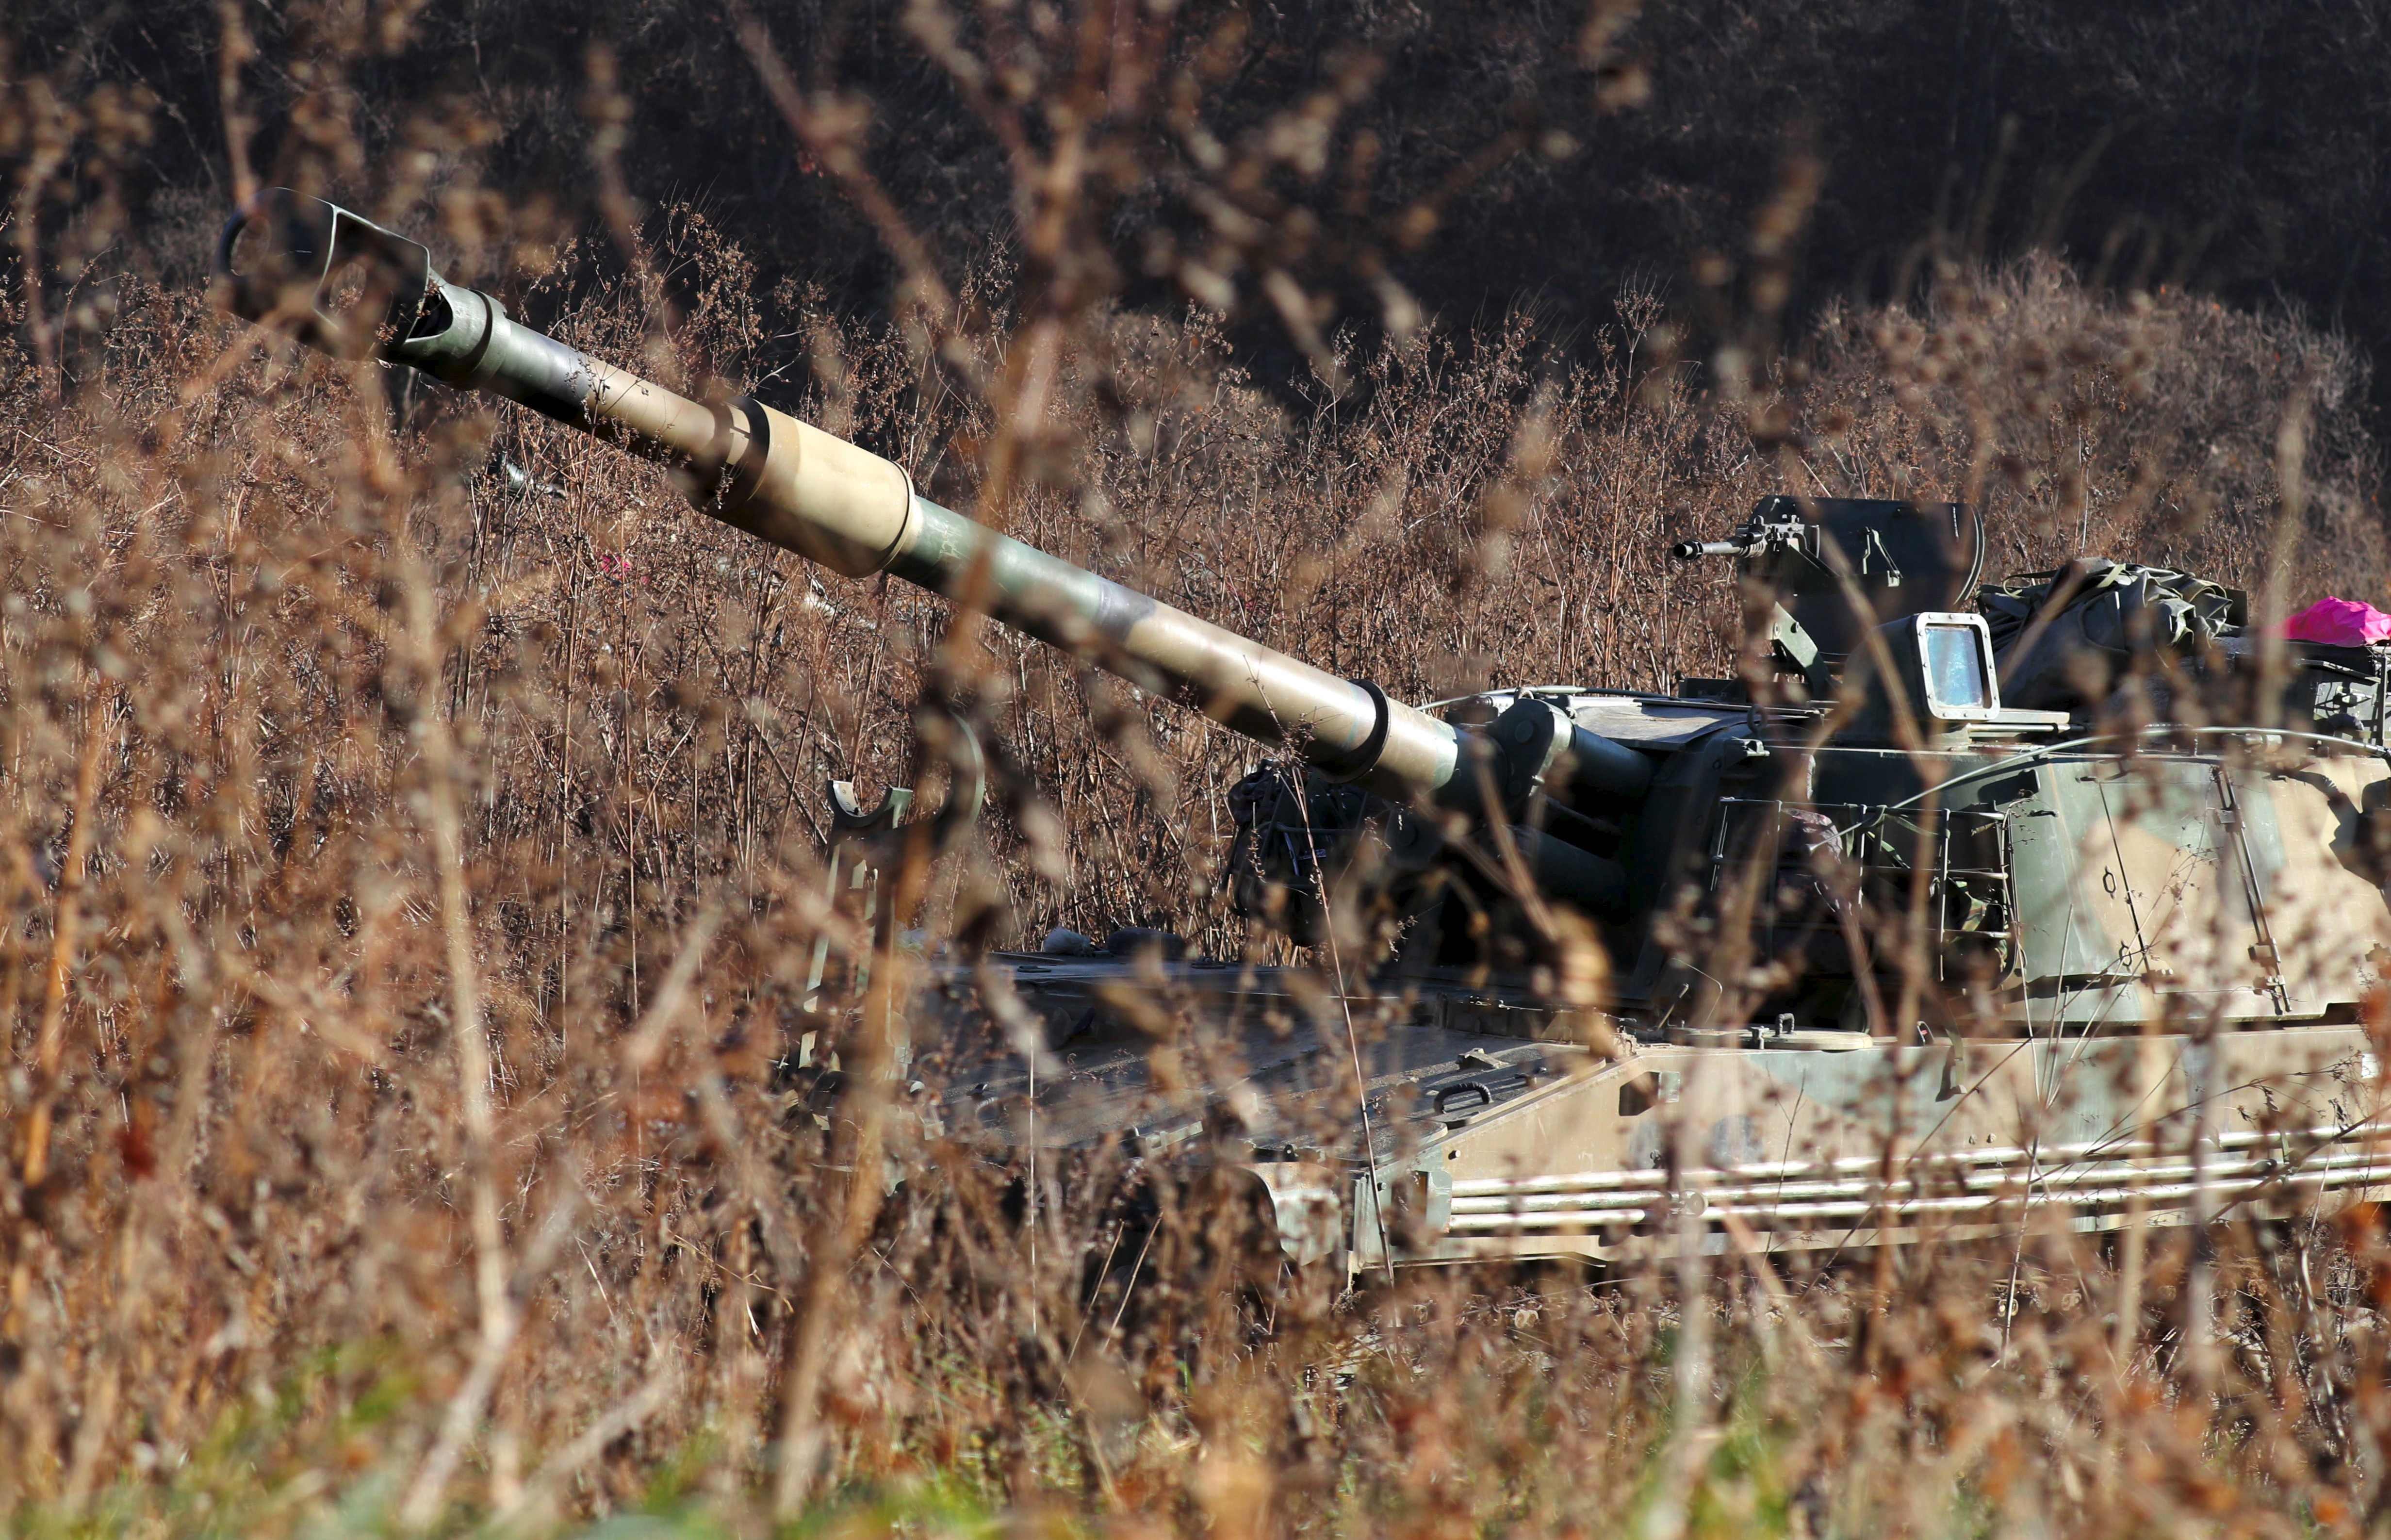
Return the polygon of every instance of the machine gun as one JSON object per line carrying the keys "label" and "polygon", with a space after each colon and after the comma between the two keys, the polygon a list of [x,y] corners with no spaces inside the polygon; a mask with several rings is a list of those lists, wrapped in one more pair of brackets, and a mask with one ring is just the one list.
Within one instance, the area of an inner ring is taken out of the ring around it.
{"label": "machine gun", "polygon": [[[236,311],[342,356],[372,356],[506,399],[679,471],[700,511],[852,577],[884,573],[915,583],[1200,712],[1291,759],[1239,787],[1239,899],[1317,941],[1341,861],[1397,940],[1376,977],[1340,984],[1390,1012],[1356,1125],[1337,1151],[1299,1161],[1286,1123],[1257,1114],[1255,1170],[1276,1203],[1289,1256],[1329,1250],[1351,1264],[1632,1250],[1668,1168],[1700,1150],[1715,1202],[1777,1245],[1863,1245],[1943,1213],[1982,1229],[2015,1222],[2015,1204],[2074,1203],[2088,1228],[2170,1212],[2144,1191],[2168,1169],[2150,1109],[2200,1107],[2200,1126],[2294,1130],[2312,1154],[2353,1124],[2353,1067],[2372,1062],[2359,1008],[2391,960],[2391,912],[2362,848],[2385,801],[2382,665],[2336,664],[2306,725],[2109,720],[2104,701],[2004,705],[2005,640],[2043,636],[2017,596],[1970,607],[1984,557],[1981,521],[1959,504],[1768,498],[1731,539],[1678,545],[1680,558],[1730,556],[1768,624],[1762,650],[1799,689],[1752,694],[1741,680],[1686,680],[1673,695],[1587,689],[1493,690],[1425,710],[1235,634],[997,533],[921,495],[900,466],[752,399],[699,402],[527,329],[491,296],[444,279],[423,247],[324,201],[277,188],[229,221],[219,261]],[[1205,1115],[1142,1088],[1142,1054],[1094,1033],[1069,1052],[1091,1096],[1074,1119],[1000,1066],[949,1100],[960,1121],[996,1140],[1149,1137]],[[1076,1034],[1118,992],[1155,985],[1157,956],[1122,948],[1008,958],[1018,990]],[[1247,1014],[1258,995],[1310,1010],[1269,971],[1175,964],[1163,980]],[[1615,963],[1600,1006],[1555,985],[1553,945],[1602,948]],[[2257,1195],[2271,1159],[2255,1133],[2210,1160]],[[2324,1154],[2317,1190],[2375,1191],[2372,1170]],[[2049,1158],[2063,1150],[2101,1184],[2052,1185]],[[1983,1065],[1959,1052],[1973,1034],[2019,1040]],[[1299,1054],[1285,1090],[1328,1073]],[[1906,1168],[1878,1159],[1889,1140],[1915,1158]]]}

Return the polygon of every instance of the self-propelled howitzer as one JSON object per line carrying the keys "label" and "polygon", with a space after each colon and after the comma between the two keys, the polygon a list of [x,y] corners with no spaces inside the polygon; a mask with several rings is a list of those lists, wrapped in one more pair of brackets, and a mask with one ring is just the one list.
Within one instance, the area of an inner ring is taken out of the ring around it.
{"label": "self-propelled howitzer", "polygon": [[[403,363],[456,388],[482,390],[681,470],[704,511],[846,575],[901,576],[1183,703],[1299,761],[1240,784],[1233,883],[1240,906],[1318,941],[1331,898],[1374,915],[1393,953],[1374,977],[1336,980],[1392,1027],[1374,1042],[1286,1032],[1322,996],[1269,970],[1173,962],[1158,969],[1150,935],[1104,948],[1076,938],[1008,961],[1019,996],[1047,1016],[1066,1077],[1000,1061],[944,1096],[949,1127],[999,1143],[1171,1142],[1219,1113],[1223,1086],[1160,1094],[1145,1079],[1143,1038],[1107,1030],[1123,993],[1163,984],[1249,1029],[1255,1097],[1236,1098],[1288,1255],[1377,1263],[1628,1251],[1699,1188],[1708,1243],[1848,1248],[1937,1226],[1979,1234],[2057,1205],[2086,1229],[2185,1211],[2182,1164],[2248,1207],[2377,1190],[2391,1164],[2370,1145],[2377,1086],[2360,1008],[2391,953],[2383,888],[2386,660],[2380,649],[2272,649],[2249,635],[2239,598],[2178,575],[2097,563],[1981,589],[1982,526],[1960,506],[1770,498],[1730,541],[1687,542],[1681,557],[1733,556],[1760,627],[1744,679],[1684,681],[1672,695],[1582,689],[1496,690],[1421,710],[1012,540],[920,495],[901,467],[754,400],[696,401],[529,330],[486,294],[445,281],[423,248],[322,201],[275,189],[227,225],[220,264],[236,310],[337,354]],[[1566,983],[1571,948],[1612,960],[1601,1012]],[[1345,1135],[1320,1142],[1317,1118],[1359,1058],[1362,1086]]]}

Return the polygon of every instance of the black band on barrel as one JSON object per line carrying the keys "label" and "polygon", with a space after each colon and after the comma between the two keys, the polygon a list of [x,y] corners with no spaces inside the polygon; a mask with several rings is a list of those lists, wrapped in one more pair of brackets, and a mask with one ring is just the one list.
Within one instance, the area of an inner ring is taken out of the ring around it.
{"label": "black band on barrel", "polygon": [[1389,699],[1380,688],[1368,680],[1351,679],[1347,681],[1367,693],[1374,709],[1373,728],[1364,743],[1350,752],[1329,757],[1315,749],[1305,756],[1330,781],[1341,783],[1360,778],[1375,768],[1385,748],[1390,727],[1391,713]]}

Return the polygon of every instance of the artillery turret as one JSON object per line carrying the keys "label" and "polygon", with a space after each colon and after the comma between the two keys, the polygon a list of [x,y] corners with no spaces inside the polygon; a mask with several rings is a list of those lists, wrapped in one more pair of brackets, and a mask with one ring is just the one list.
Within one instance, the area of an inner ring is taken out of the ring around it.
{"label": "artillery turret", "polygon": [[[221,261],[237,310],[340,355],[378,357],[507,399],[679,470],[702,511],[846,575],[903,577],[1174,699],[1288,757],[1239,785],[1233,892],[1308,944],[1332,940],[1331,905],[1380,921],[1385,963],[1299,988],[1283,971],[1169,961],[1137,950],[1005,958],[1015,989],[1053,1024],[1047,1042],[949,1092],[950,1124],[998,1143],[1170,1142],[1202,1122],[1222,1086],[1158,1091],[1144,1079],[1143,1039],[1105,1029],[1125,994],[1168,987],[1255,1028],[1255,1086],[1276,1094],[1240,1112],[1291,1256],[1334,1251],[1349,1263],[1632,1251],[1672,1185],[1707,1193],[1706,1234],[1788,1247],[1866,1245],[1940,1222],[1984,1232],[2054,1204],[2094,1229],[2181,1210],[2180,1152],[2254,1204],[2374,1189],[2374,1070],[2360,1013],[2391,955],[2379,853],[2391,665],[2381,649],[2288,648],[2247,633],[2247,605],[2211,586],[2106,563],[1982,587],[1983,524],[1962,505],[1772,497],[1729,539],[1680,545],[1682,558],[1733,557],[1753,626],[1739,678],[1686,680],[1670,695],[1593,689],[1493,690],[1425,709],[1399,702],[1015,541],[922,496],[901,467],[749,398],[698,402],[530,330],[488,295],[444,280],[424,248],[322,201],[274,190],[226,226]],[[1341,1083],[1354,1119],[1324,1146],[1308,1122]],[[1364,1008],[1383,1029],[1366,1047],[1326,1007]],[[1038,1065],[1059,1053],[1077,1102],[1064,1106]],[[1571,957],[1609,958],[1602,1000]],[[1289,1013],[1322,1029],[1290,1051]]]}

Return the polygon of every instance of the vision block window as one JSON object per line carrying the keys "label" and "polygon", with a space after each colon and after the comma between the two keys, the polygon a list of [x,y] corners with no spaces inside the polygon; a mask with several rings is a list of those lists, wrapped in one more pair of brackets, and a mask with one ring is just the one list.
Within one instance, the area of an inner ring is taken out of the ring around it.
{"label": "vision block window", "polygon": [[1930,708],[1939,713],[1981,712],[1991,708],[1992,701],[1983,646],[1983,633],[1972,626],[1930,625],[1924,628],[1924,648]]}

